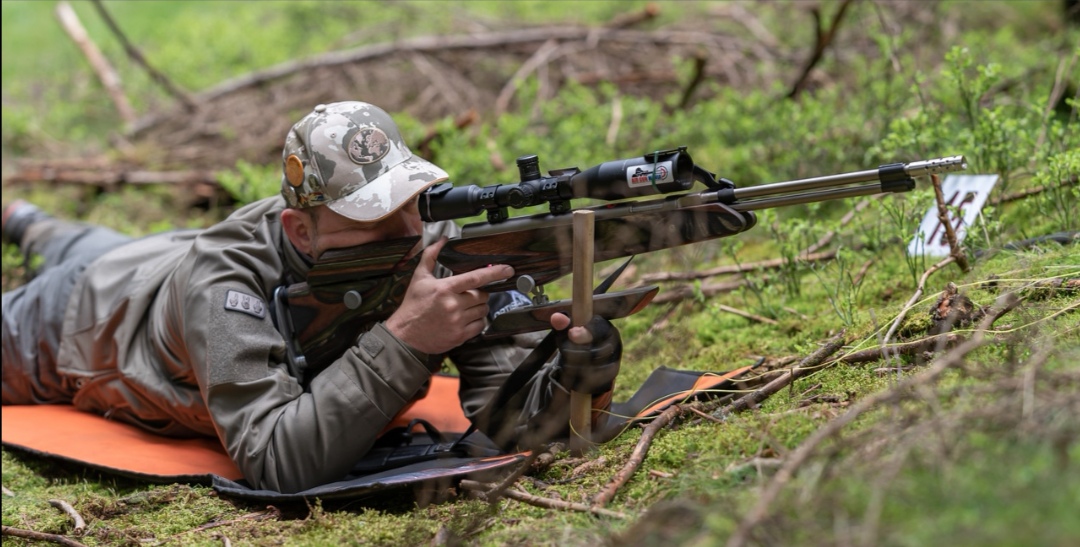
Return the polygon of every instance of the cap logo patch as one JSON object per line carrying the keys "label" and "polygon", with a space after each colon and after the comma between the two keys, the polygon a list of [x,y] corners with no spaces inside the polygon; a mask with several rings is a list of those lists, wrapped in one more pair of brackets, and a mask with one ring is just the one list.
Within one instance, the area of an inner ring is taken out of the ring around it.
{"label": "cap logo patch", "polygon": [[380,129],[376,127],[366,127],[361,129],[352,137],[347,150],[351,160],[360,165],[366,165],[379,161],[390,151],[390,141],[386,134]]}
{"label": "cap logo patch", "polygon": [[297,188],[301,186],[304,180],[304,170],[302,162],[298,156],[293,154],[286,159],[285,172],[287,182],[293,187]]}

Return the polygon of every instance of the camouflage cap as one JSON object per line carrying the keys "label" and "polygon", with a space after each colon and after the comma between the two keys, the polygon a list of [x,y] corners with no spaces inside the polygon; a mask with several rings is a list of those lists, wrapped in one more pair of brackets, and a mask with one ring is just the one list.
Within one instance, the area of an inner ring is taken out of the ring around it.
{"label": "camouflage cap", "polygon": [[290,207],[303,208],[326,205],[333,211],[354,220],[370,222],[382,220],[429,187],[448,178],[446,172],[433,164],[412,154],[404,142],[396,125],[386,111],[367,103],[351,101],[316,106],[314,110],[293,126],[286,138],[283,153],[282,193]]}

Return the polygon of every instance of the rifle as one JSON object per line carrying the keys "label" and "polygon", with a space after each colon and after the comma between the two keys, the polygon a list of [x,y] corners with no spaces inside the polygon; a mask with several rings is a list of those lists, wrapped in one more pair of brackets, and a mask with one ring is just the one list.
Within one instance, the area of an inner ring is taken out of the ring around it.
{"label": "rifle", "polygon": [[[915,188],[914,177],[966,169],[963,155],[883,165],[874,169],[740,188],[695,164],[685,147],[602,163],[584,171],[572,167],[541,173],[536,154],[517,159],[520,182],[487,186],[440,184],[420,194],[420,215],[427,222],[459,219],[486,213],[486,221],[464,225],[460,236],[447,241],[437,261],[456,275],[495,263],[513,265],[516,277],[484,287],[491,293],[514,290],[531,295],[527,302],[501,308],[481,336],[491,338],[550,328],[549,318],[553,313],[570,311],[570,301],[549,302],[542,286],[571,272],[572,200],[586,198],[607,202],[590,208],[595,216],[594,261],[599,262],[739,234],[756,225],[755,210],[883,193],[907,192]],[[274,294],[275,316],[297,375],[308,363],[328,363],[342,353],[366,327],[390,316],[401,302],[418,261],[419,236],[327,251],[311,269],[305,282],[279,287]],[[641,310],[660,289],[654,285],[594,296],[594,313],[612,320]],[[511,218],[508,210],[547,204],[549,212]],[[689,192],[694,183],[704,184],[705,191]]]}

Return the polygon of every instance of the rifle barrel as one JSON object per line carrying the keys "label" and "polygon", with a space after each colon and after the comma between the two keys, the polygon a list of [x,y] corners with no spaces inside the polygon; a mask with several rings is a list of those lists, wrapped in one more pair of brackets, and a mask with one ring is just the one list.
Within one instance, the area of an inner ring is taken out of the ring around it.
{"label": "rifle barrel", "polygon": [[880,184],[865,185],[839,188],[771,197],[739,202],[729,205],[732,209],[740,212],[757,210],[830,200],[869,195],[880,194],[881,190]]}
{"label": "rifle barrel", "polygon": [[[862,182],[878,181],[882,179],[882,169],[890,166],[883,166],[876,169],[816,177],[735,189],[733,191],[735,201],[759,197],[830,187],[840,186]],[[965,156],[956,156],[911,162],[903,165],[904,172],[910,177],[914,177],[937,173],[961,170],[966,168]]]}

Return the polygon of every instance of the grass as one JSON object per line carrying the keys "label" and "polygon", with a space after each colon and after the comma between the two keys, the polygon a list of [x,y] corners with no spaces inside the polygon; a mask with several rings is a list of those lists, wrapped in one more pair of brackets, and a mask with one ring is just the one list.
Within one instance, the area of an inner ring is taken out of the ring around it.
{"label": "grass", "polygon": [[[1008,192],[1061,182],[1080,175],[1080,140],[1075,113],[1059,116],[1048,102],[1058,69],[1076,58],[1077,30],[1060,25],[1057,2],[990,3],[975,14],[961,1],[922,8],[956,32],[948,40],[924,28],[885,29],[870,3],[855,3],[844,35],[861,45],[859,30],[878,35],[874,55],[856,47],[828,54],[821,68],[825,84],[797,101],[776,101],[777,89],[710,89],[712,99],[673,113],[669,104],[619,93],[612,87],[568,87],[533,113],[534,81],[519,90],[525,106],[470,132],[451,133],[433,149],[442,167],[486,184],[509,179],[490,165],[488,142],[504,157],[539,152],[544,168],[585,165],[687,143],[696,161],[743,185],[854,170],[898,159],[965,153],[978,161],[970,170],[1007,176]],[[935,275],[899,330],[901,339],[918,338],[930,324],[929,309],[949,281],[982,307],[1006,290],[1019,290],[1027,301],[995,325],[992,342],[938,380],[865,414],[815,452],[775,503],[752,539],[761,544],[1004,545],[1067,545],[1080,541],[1073,500],[1080,498],[1080,445],[1074,417],[1080,412],[1078,292],[1037,285],[1041,280],[1080,278],[1076,248],[1047,244],[1020,251],[1000,250],[1010,241],[1078,227],[1080,190],[1075,184],[990,208],[968,238],[968,249],[987,251],[966,275],[953,265]],[[693,416],[659,432],[641,469],[616,497],[610,508],[633,515],[627,522],[501,501],[494,505],[461,496],[447,503],[418,507],[408,489],[350,503],[281,506],[279,518],[257,519],[267,508],[220,498],[205,486],[145,484],[3,450],[4,525],[70,535],[72,522],[46,502],[57,497],[73,503],[89,523],[80,541],[92,545],[274,544],[475,545],[724,544],[775,469],[745,464],[784,456],[859,401],[920,373],[931,356],[919,355],[896,361],[827,367],[792,384],[751,412],[722,416],[723,424]],[[762,216],[758,227],[739,238],[636,257],[637,273],[690,271],[793,254],[833,228],[838,232],[831,246],[844,246],[847,273],[870,263],[857,285],[833,263],[748,274],[754,287],[655,307],[618,322],[627,347],[615,398],[624,399],[656,366],[725,371],[767,357],[806,356],[828,337],[845,329],[848,352],[875,347],[914,290],[917,277],[932,261],[912,262],[902,252],[930,199],[923,179],[917,192],[876,201],[846,226],[838,221],[854,202],[782,208]],[[645,3],[587,2],[570,11],[547,2],[243,3],[107,2],[109,9],[152,60],[190,90],[206,89],[227,76],[312,53],[404,36],[541,22],[599,23]],[[3,2],[3,170],[15,159],[66,149],[105,149],[116,118],[77,54],[52,22],[51,3]],[[101,194],[74,187],[5,187],[4,198],[27,197],[55,214],[105,224],[134,236],[170,228],[207,226],[230,211],[178,209],[183,197],[155,187]],[[550,468],[519,483],[533,494],[586,503],[626,461],[641,433],[634,428],[583,460],[562,453]],[[223,177],[241,202],[276,190],[276,165],[239,165]],[[762,23],[787,46],[805,48],[811,32],[790,9],[754,5]],[[746,32],[732,20],[708,16],[724,4],[663,3],[660,25],[694,18],[716,31]],[[123,60],[116,62],[143,112],[166,98]],[[123,58],[88,3],[74,6],[110,59]],[[16,250],[4,246],[3,289],[20,285],[23,266]],[[626,114],[614,145],[604,143],[616,98]],[[778,325],[756,322],[719,310],[718,303],[771,317]],[[405,119],[401,122],[410,143],[422,138],[430,121]],[[570,295],[566,279],[548,289],[555,297]],[[1031,361],[1047,346],[1056,349],[1039,368]],[[1077,63],[1063,77],[1075,95]],[[5,545],[27,542],[5,536]]]}

